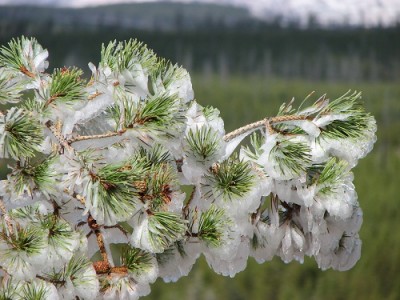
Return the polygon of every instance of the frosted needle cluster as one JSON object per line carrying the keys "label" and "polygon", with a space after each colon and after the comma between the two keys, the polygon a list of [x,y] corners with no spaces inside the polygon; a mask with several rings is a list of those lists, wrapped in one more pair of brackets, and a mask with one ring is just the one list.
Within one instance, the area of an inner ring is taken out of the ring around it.
{"label": "frosted needle cluster", "polygon": [[[166,281],[175,281],[188,274],[199,256],[203,255],[209,265],[216,273],[232,277],[246,268],[248,258],[252,257],[261,263],[278,256],[285,262],[295,260],[302,262],[305,256],[314,257],[320,269],[347,270],[354,266],[360,255],[361,242],[358,234],[362,221],[362,214],[354,187],[351,169],[371,150],[376,138],[376,122],[361,106],[361,93],[349,92],[333,101],[324,96],[314,102],[307,99],[299,108],[294,108],[291,103],[282,105],[277,114],[227,133],[218,110],[212,107],[203,107],[195,101],[190,76],[186,70],[158,57],[142,43],[134,40],[103,45],[99,65],[89,64],[92,76],[86,80],[81,69],[66,67],[46,73],[48,52],[33,38],[20,37],[0,48],[0,157],[7,160],[9,171],[6,179],[0,181],[0,299],[136,299],[150,293],[150,285],[159,277]],[[250,142],[240,146],[247,136]]]}

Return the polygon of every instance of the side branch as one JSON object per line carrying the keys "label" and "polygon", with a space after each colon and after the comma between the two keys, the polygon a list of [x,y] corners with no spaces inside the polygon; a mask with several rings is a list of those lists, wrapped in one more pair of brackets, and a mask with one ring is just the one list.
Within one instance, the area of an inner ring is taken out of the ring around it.
{"label": "side branch", "polygon": [[1,197],[0,198],[0,210],[4,217],[4,219],[8,229],[11,234],[13,233],[13,228],[11,220],[8,214],[3,201]]}
{"label": "side branch", "polygon": [[112,137],[117,136],[121,136],[124,132],[125,134],[126,130],[120,130],[122,131],[115,132],[111,132],[103,134],[86,136],[81,136],[79,135],[75,137],[68,140],[68,143],[71,144],[75,142],[87,140],[96,139],[100,139]]}
{"label": "side branch", "polygon": [[268,118],[265,118],[265,119],[246,125],[235,130],[225,135],[223,138],[226,142],[228,142],[236,137],[241,135],[249,131],[251,131],[258,128],[263,128],[261,127],[265,126],[268,121]]}
{"label": "side branch", "polygon": [[300,115],[282,115],[284,116],[279,116],[268,118],[246,125],[235,130],[227,134],[223,137],[224,141],[228,142],[233,139],[247,132],[252,131],[259,128],[266,127],[269,133],[274,132],[274,130],[271,125],[274,123],[278,123],[291,121],[295,121],[306,120],[307,118],[306,116]]}

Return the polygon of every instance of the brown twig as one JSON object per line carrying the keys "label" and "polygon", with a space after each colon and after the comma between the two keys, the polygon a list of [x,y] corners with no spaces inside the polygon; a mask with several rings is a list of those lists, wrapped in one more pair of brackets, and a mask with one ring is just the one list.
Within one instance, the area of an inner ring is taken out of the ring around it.
{"label": "brown twig", "polygon": [[75,152],[75,149],[70,146],[68,142],[63,136],[61,132],[61,127],[59,122],[56,124],[50,121],[49,120],[46,124],[46,125],[52,133],[55,138],[56,138],[61,148],[66,149],[72,152]]}
{"label": "brown twig", "polygon": [[19,69],[22,73],[29,77],[34,78],[35,78],[35,74],[28,70],[25,66],[21,66]]}
{"label": "brown twig", "polygon": [[186,204],[183,209],[183,213],[185,217],[188,217],[189,209],[189,207],[193,199],[196,192],[196,186],[194,186],[190,196]]}
{"label": "brown twig", "polygon": [[99,247],[100,253],[102,257],[104,263],[108,265],[110,268],[110,264],[109,264],[107,252],[104,243],[104,239],[102,234],[100,230],[100,225],[98,225],[95,219],[89,214],[88,218],[87,219],[87,223],[90,229],[95,233],[97,242]]}
{"label": "brown twig", "polygon": [[267,129],[269,133],[271,133],[275,132],[275,131],[272,126],[273,123],[280,123],[284,122],[293,121],[307,120],[307,116],[301,115],[282,115],[284,116],[279,116],[268,118],[246,125],[235,130],[225,135],[223,138],[226,142],[228,142],[233,139],[247,132],[266,126]]}
{"label": "brown twig", "polygon": [[117,136],[121,136],[124,132],[125,134],[126,130],[120,130],[122,131],[114,132],[109,132],[104,134],[85,136],[81,136],[79,135],[68,140],[68,143],[71,144],[75,142],[87,140],[96,139],[100,139],[112,137]]}
{"label": "brown twig", "polygon": [[8,214],[3,201],[1,197],[0,198],[0,210],[4,217],[4,219],[6,223],[8,229],[11,235],[13,232],[13,228],[11,220]]}

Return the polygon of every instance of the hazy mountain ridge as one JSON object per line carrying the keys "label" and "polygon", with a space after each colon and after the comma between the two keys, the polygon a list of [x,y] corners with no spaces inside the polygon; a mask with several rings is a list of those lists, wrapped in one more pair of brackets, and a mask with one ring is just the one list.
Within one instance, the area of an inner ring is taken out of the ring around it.
{"label": "hazy mountain ridge", "polygon": [[54,26],[71,27],[87,26],[91,27],[108,26],[127,28],[133,28],[145,30],[160,30],[164,31],[185,30],[214,26],[229,27],[236,26],[244,22],[249,23],[259,22],[253,18],[248,10],[244,8],[214,4],[189,3],[185,4],[179,3],[154,2],[150,3],[140,3],[109,5],[110,6],[87,7],[76,9],[72,8],[29,6],[3,6],[0,10],[0,23],[24,21],[38,24],[50,23]]}

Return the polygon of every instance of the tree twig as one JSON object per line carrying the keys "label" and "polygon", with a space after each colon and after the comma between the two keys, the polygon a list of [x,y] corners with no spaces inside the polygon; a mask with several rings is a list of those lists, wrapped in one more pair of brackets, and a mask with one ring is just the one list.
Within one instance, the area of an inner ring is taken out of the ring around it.
{"label": "tree twig", "polygon": [[120,130],[122,131],[114,132],[109,132],[104,134],[85,136],[81,136],[79,135],[68,140],[67,142],[70,144],[74,143],[75,142],[87,140],[96,139],[100,139],[112,137],[117,136],[121,136],[124,132],[125,134],[126,130]]}
{"label": "tree twig", "polygon": [[278,123],[291,121],[295,121],[306,120],[307,118],[306,116],[300,115],[282,115],[284,116],[279,116],[268,118],[263,119],[249,124],[239,128],[225,135],[223,138],[226,142],[228,142],[233,139],[247,132],[254,130],[258,128],[262,128],[266,126],[269,132],[273,132],[273,129],[272,124],[274,123]]}
{"label": "tree twig", "polygon": [[6,209],[3,201],[1,197],[0,198],[0,210],[4,217],[4,219],[6,223],[8,229],[11,234],[13,233],[13,228],[10,217],[9,216]]}

